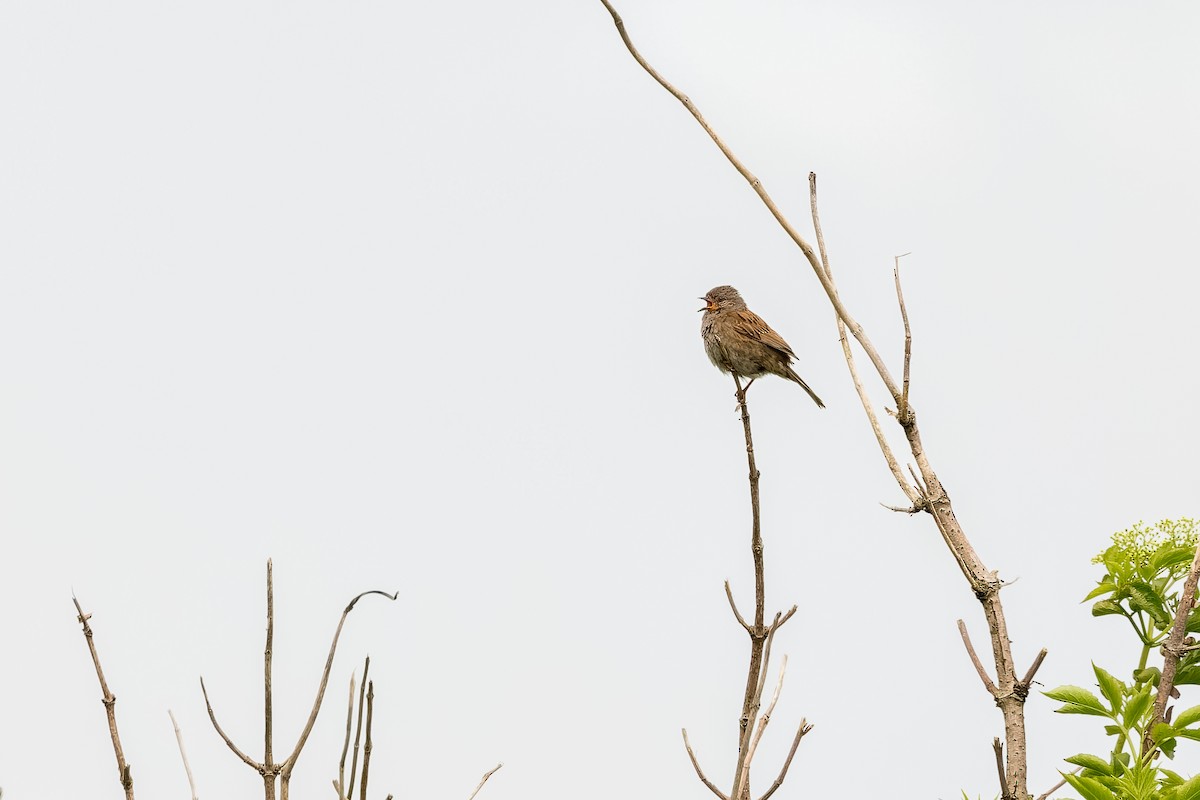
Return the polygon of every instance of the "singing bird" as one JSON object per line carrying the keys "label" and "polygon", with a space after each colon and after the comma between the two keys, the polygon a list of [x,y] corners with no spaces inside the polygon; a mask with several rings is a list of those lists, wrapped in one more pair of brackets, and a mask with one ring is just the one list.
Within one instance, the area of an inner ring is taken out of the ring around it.
{"label": "singing bird", "polygon": [[736,289],[731,286],[717,286],[701,298],[706,304],[701,324],[701,332],[706,352],[713,364],[722,372],[749,378],[751,384],[757,378],[769,373],[793,381],[801,386],[820,408],[825,408],[824,403],[790,366],[796,355],[787,342],[760,317],[748,309],[745,302]]}

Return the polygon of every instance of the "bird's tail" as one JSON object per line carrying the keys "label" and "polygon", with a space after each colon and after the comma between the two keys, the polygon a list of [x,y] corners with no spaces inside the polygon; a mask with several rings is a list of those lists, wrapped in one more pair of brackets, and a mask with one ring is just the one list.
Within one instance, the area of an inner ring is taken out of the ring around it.
{"label": "bird's tail", "polygon": [[787,377],[801,386],[819,407],[824,409],[825,405],[812,389],[799,376],[790,366],[786,366],[787,373]]}

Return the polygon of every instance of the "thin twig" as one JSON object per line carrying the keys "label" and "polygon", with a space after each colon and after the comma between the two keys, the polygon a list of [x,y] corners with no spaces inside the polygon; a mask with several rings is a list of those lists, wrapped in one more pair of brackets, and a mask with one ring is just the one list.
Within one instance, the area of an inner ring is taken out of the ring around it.
{"label": "thin twig", "polygon": [[902,385],[902,394],[898,404],[898,415],[902,420],[907,418],[909,411],[908,401],[909,393],[911,348],[912,339],[910,326],[902,291],[899,273],[899,258],[909,255],[911,253],[906,253],[894,257],[895,264],[894,269],[894,277],[896,292],[905,332],[904,355]]}
{"label": "thin twig", "polygon": [[1000,787],[1001,791],[1000,796],[1001,800],[1013,800],[1013,797],[1009,791],[1006,779],[1005,766],[1003,756],[1003,747],[999,738],[994,736],[993,746]]}
{"label": "thin twig", "polygon": [[349,692],[346,725],[343,747],[339,762],[338,777],[334,784],[338,791],[338,800],[346,800],[345,783],[345,761],[348,753],[354,712],[354,700],[356,685],[356,680],[353,672],[349,684]]}
{"label": "thin twig", "polygon": [[503,766],[502,762],[484,774],[475,789],[467,799],[468,800],[473,800],[483,786],[493,774],[494,774]]}
{"label": "thin twig", "polygon": [[232,752],[236,755],[245,763],[253,769],[258,771],[262,771],[264,767],[241,751],[224,731],[217,721],[212,705],[207,694],[206,688],[203,677],[201,675],[200,683],[207,710],[210,720],[216,731]]}
{"label": "thin twig", "polygon": [[267,562],[267,624],[266,641],[264,652],[264,764],[273,765],[273,704],[272,676],[273,638],[273,561],[269,558]]}
{"label": "thin twig", "polygon": [[730,583],[727,579],[724,584],[725,592],[731,608],[737,620],[741,626],[749,632],[752,628],[745,620],[740,613],[737,607],[731,591]]}
{"label": "thin twig", "polygon": [[370,657],[366,656],[364,664],[364,678],[359,690],[357,719],[350,778],[347,797],[352,799],[356,780],[357,769],[359,758],[360,741],[364,717],[365,705],[365,695],[369,673]]}
{"label": "thin twig", "polygon": [[782,785],[802,738],[813,728],[807,723],[806,719],[802,719],[788,754],[776,779],[768,789],[758,800],[768,800],[775,791]]}
{"label": "thin twig", "polygon": [[368,684],[366,730],[360,793],[360,800],[365,800],[367,796],[368,779],[370,758],[373,748],[372,736],[373,704],[373,680]]}
{"label": "thin twig", "polygon": [[359,600],[369,595],[379,595],[394,601],[398,598],[398,592],[390,594],[380,590],[371,590],[359,594],[346,606],[336,628],[313,706],[305,726],[299,737],[294,749],[282,766],[280,774],[283,781],[287,781],[314,725],[321,707],[330,672],[336,652],[337,645],[346,619]]}
{"label": "thin twig", "polygon": [[1166,710],[1166,705],[1174,687],[1176,674],[1187,630],[1188,618],[1196,599],[1197,585],[1200,580],[1200,544],[1198,546],[1179,598],[1177,611],[1169,636],[1161,648],[1164,657],[1164,661],[1152,718],[1146,726],[1143,741],[1143,756],[1149,758],[1154,751],[1153,729],[1155,725],[1163,721]]}
{"label": "thin twig", "polygon": [[770,720],[781,693],[787,665],[787,656],[785,655],[780,666],[779,677],[771,700],[766,709],[759,718],[755,733],[745,756],[746,767],[748,770],[758,745]]}
{"label": "thin twig", "polygon": [[686,728],[682,728],[682,733],[687,753],[695,770],[697,775],[704,785],[712,791],[716,796],[722,800],[728,800],[727,796],[718,789],[705,775],[690,744]]}
{"label": "thin twig", "polygon": [[[858,371],[851,346],[846,331],[846,327],[841,317],[835,314],[840,343],[854,386],[885,460],[888,466],[901,489],[913,504],[913,510],[918,509],[919,495],[916,489],[910,486],[904,476],[897,459],[883,431],[871,401]],[[809,180],[811,213],[820,255],[821,265],[826,276],[832,284],[831,268],[827,254],[820,222],[817,200],[817,181],[815,173],[810,173]],[[908,510],[884,506],[895,510]]]}
{"label": "thin twig", "polygon": [[181,731],[176,719],[170,709],[167,710],[173,727],[188,782],[192,800],[198,800],[198,796],[193,775],[186,752]]}
{"label": "thin twig", "polygon": [[108,687],[94,641],[93,632],[88,622],[91,616],[83,611],[77,598],[72,597],[83,631],[102,691],[102,701],[105,708],[110,735],[118,768],[118,776],[127,800],[133,800],[134,793],[130,767],[125,758],[119,734],[115,713],[116,699]]}
{"label": "thin twig", "polygon": [[1043,648],[1036,657],[1025,675],[1021,680],[1019,684],[1027,689],[1032,685],[1034,677],[1048,653],[1047,649]]}
{"label": "thin twig", "polygon": [[988,692],[994,696],[998,693],[995,685],[987,674],[974,649],[969,636],[967,629],[963,620],[959,619],[957,623],[964,645],[979,676]]}
{"label": "thin twig", "polygon": [[[1038,796],[1037,800],[1046,800],[1056,791],[1067,783],[1066,778],[1065,777],[1055,784],[1043,794]],[[1074,775],[1081,771],[1082,767],[1077,767],[1068,774]]]}

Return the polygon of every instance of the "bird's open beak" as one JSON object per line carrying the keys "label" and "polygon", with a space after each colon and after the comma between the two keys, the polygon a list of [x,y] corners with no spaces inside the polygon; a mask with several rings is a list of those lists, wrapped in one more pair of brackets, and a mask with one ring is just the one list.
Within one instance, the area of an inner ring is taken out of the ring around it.
{"label": "bird's open beak", "polygon": [[706,307],[697,310],[697,312],[714,310],[716,308],[715,304],[703,297],[700,297],[696,299],[700,299],[706,302]]}

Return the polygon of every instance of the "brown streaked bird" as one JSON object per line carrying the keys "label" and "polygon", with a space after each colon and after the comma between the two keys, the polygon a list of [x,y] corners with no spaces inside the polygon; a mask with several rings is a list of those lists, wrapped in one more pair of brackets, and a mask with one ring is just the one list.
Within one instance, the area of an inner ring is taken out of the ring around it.
{"label": "brown streaked bird", "polygon": [[701,331],[706,352],[712,363],[725,373],[731,373],[750,379],[750,383],[766,374],[772,374],[795,382],[803,388],[819,407],[825,407],[822,401],[791,367],[795,354],[787,342],[760,317],[749,309],[738,291],[731,286],[717,286],[701,298],[706,304],[701,324]]}

